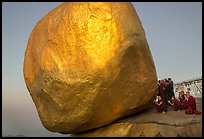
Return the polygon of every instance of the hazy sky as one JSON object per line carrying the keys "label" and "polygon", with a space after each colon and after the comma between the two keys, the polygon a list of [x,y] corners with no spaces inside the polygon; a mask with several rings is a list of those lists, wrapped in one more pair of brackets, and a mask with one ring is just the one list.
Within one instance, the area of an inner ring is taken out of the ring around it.
{"label": "hazy sky", "polygon": [[[44,2],[14,3],[8,2],[10,3],[3,2],[2,7],[2,77],[2,128],[3,136],[10,135],[17,135],[21,134],[27,136],[64,136],[60,134],[49,132],[42,126],[35,107],[26,87],[23,76],[23,66],[24,54],[28,39],[31,32],[38,21],[47,13],[52,9],[60,4],[62,2]],[[146,3],[138,2],[133,2],[134,7],[135,7],[146,33],[147,40],[156,66],[157,74],[159,79],[167,77],[171,77],[175,82],[202,76],[202,3],[172,3],[144,2]]]}

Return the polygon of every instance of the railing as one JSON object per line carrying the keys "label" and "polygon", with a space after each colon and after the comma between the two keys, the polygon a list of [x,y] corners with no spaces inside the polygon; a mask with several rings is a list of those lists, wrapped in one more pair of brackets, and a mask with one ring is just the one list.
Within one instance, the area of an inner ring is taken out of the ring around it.
{"label": "railing", "polygon": [[197,77],[199,78],[194,78],[189,80],[181,81],[174,84],[175,85],[179,85],[179,84],[191,82],[196,81],[202,81],[202,77]]}
{"label": "railing", "polygon": [[197,95],[201,94],[202,96],[202,77],[197,77],[199,78],[194,78],[189,80],[181,81],[174,84],[174,90],[175,94],[182,90],[185,92],[188,90],[190,90],[191,94],[193,95]]}

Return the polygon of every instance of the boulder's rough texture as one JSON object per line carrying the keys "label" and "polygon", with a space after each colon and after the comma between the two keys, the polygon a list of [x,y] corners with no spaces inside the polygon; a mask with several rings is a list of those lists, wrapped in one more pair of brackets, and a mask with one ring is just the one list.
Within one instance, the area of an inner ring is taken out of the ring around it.
{"label": "boulder's rough texture", "polygon": [[145,35],[143,28],[134,8],[131,3],[127,2],[122,3],[120,2],[109,2],[105,3],[101,2],[86,2],[82,3],[76,2],[68,2],[60,5],[51,11],[40,20],[35,27],[32,32],[29,39],[25,54],[24,65],[24,76],[27,87],[37,108],[38,113],[43,125],[50,131],[64,133],[73,133],[99,127],[110,123],[118,119],[143,110],[148,108],[156,94],[157,90],[157,77],[154,63]]}

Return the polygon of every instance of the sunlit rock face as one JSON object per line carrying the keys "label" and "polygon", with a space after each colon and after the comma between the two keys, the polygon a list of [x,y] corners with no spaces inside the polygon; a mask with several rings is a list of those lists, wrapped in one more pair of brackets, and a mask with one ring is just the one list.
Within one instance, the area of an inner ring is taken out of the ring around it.
{"label": "sunlit rock face", "polygon": [[64,133],[74,133],[102,126],[112,122],[118,119],[143,110],[148,108],[156,94],[157,90],[157,76],[152,56],[146,40],[145,33],[140,21],[132,4],[128,2],[123,3],[121,2],[106,2],[83,2],[68,2],[60,5],[51,11],[40,20],[35,27],[32,32],[29,39],[25,54],[24,65],[24,76],[27,87],[34,102],[43,125],[50,131]]}
{"label": "sunlit rock face", "polygon": [[145,123],[141,124],[129,123],[117,123],[111,124],[107,126],[104,126],[95,130],[89,130],[89,131],[76,134],[72,134],[69,136],[74,137],[202,137],[202,123],[200,122],[198,123],[188,124],[179,126],[177,125],[172,125],[156,123]]}

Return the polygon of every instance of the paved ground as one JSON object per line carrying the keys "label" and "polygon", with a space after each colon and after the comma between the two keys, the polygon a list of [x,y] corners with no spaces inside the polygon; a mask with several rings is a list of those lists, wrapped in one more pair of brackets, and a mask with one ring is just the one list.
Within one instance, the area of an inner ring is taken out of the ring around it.
{"label": "paved ground", "polygon": [[[78,137],[202,137],[202,114],[200,115],[186,115],[184,111],[185,110],[179,111],[174,111],[172,107],[169,107],[167,112],[165,113],[159,113],[154,109],[153,108],[145,111],[138,114],[133,115],[121,120],[119,120],[106,126],[80,133],[76,134],[72,134],[71,136]],[[197,105],[197,109],[202,112],[202,97],[198,97],[200,98],[196,98]]]}
{"label": "paved ground", "polygon": [[[165,113],[159,113],[154,109],[153,108],[149,110],[143,112],[129,117],[130,118],[127,118],[117,121],[117,123],[157,123],[171,125],[175,125],[179,126],[189,124],[200,122],[202,121],[202,114],[201,112],[201,115],[194,115],[196,114],[190,115],[186,115],[184,110],[180,111],[174,111],[172,107],[168,107],[168,111]],[[200,98],[196,98],[197,108],[198,110],[202,112],[202,102],[202,97],[198,97]]]}

